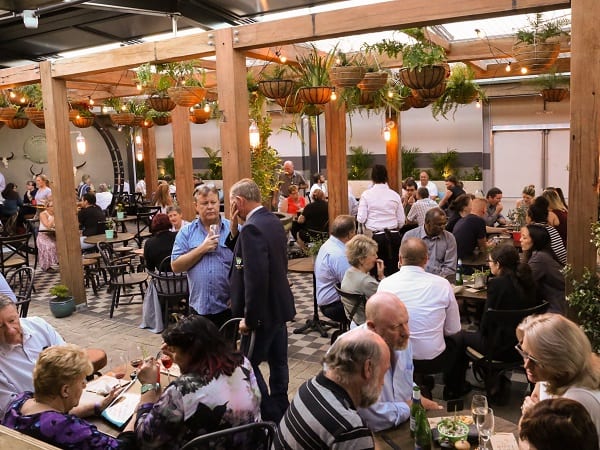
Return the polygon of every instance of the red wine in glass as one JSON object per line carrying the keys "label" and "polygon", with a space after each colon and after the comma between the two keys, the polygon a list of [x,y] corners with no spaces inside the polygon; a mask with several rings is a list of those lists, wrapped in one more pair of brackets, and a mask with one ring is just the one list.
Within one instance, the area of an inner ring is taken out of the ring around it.
{"label": "red wine in glass", "polygon": [[114,376],[116,379],[120,379],[124,378],[125,374],[125,372],[123,371],[119,371],[115,370],[114,375]]}
{"label": "red wine in glass", "polygon": [[160,360],[162,364],[167,370],[172,366],[173,362],[173,361],[171,357],[165,354],[163,354],[160,358]]}
{"label": "red wine in glass", "polygon": [[143,364],[143,360],[141,358],[131,359],[130,362],[131,366],[136,369],[142,365]]}

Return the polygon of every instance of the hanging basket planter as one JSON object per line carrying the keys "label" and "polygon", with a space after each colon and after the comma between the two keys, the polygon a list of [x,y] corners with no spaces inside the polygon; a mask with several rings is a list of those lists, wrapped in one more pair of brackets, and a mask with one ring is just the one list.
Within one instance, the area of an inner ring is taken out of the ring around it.
{"label": "hanging basket planter", "polygon": [[146,103],[150,109],[153,109],[160,112],[167,112],[172,110],[176,107],[176,103],[168,97],[149,97],[146,99]]}
{"label": "hanging basket planter", "polygon": [[176,104],[180,106],[186,107],[190,107],[194,105],[203,101],[206,95],[207,90],[205,88],[198,86],[180,86],[176,87],[170,87],[167,91],[171,100]]}
{"label": "hanging basket planter", "polygon": [[135,115],[132,113],[128,113],[122,112],[120,113],[111,114],[110,117],[111,121],[116,125],[127,126],[132,126],[135,120]]}
{"label": "hanging basket planter", "polygon": [[353,87],[357,86],[365,76],[366,68],[362,66],[339,66],[330,68],[329,73],[330,79],[333,85],[340,88]]}
{"label": "hanging basket planter", "polygon": [[323,105],[317,104],[309,104],[304,106],[302,111],[305,115],[312,116],[317,116],[323,113],[324,109]]}
{"label": "hanging basket planter", "polygon": [[162,126],[167,125],[172,122],[172,118],[169,114],[168,116],[160,117],[153,117],[152,119],[154,123],[158,126]]}
{"label": "hanging basket planter", "polygon": [[260,81],[258,84],[258,90],[266,97],[273,99],[284,98],[291,94],[295,83],[291,80],[282,80],[278,80]]}
{"label": "hanging basket planter", "polygon": [[444,93],[446,86],[446,82],[444,81],[435,87],[431,89],[421,89],[417,90],[418,96],[428,101],[433,101],[440,97]]}
{"label": "hanging basket planter", "polygon": [[195,124],[203,124],[207,122],[210,118],[211,116],[211,111],[205,111],[204,108],[198,108],[190,112],[189,117],[190,122],[194,123]]}
{"label": "hanging basket planter", "polygon": [[410,108],[417,108],[417,109],[426,107],[427,106],[431,103],[430,101],[426,100],[419,96],[418,92],[412,91],[411,95],[405,99],[405,104],[408,104]]}
{"label": "hanging basket planter", "polygon": [[34,121],[34,120],[43,121],[44,119],[44,111],[40,109],[32,107],[26,107],[24,111],[26,116],[31,120]]}
{"label": "hanging basket planter", "polygon": [[545,102],[559,102],[566,98],[568,93],[568,89],[562,88],[555,88],[553,89],[543,89],[540,94]]}
{"label": "hanging basket planter", "polygon": [[461,95],[455,96],[454,99],[455,103],[464,105],[469,104],[476,100],[479,94],[475,91],[471,92],[466,92]]}
{"label": "hanging basket planter", "polygon": [[42,119],[31,119],[31,122],[36,126],[41,129],[45,129],[45,121]]}
{"label": "hanging basket planter", "polygon": [[218,100],[218,96],[217,92],[209,90],[208,89],[206,93],[205,100],[208,102],[215,102]]}
{"label": "hanging basket planter", "polygon": [[365,106],[370,105],[372,104],[375,98],[375,92],[377,91],[365,90],[361,90],[360,93],[359,103],[361,106]]}
{"label": "hanging basket planter", "polygon": [[366,72],[362,80],[356,85],[363,91],[376,91],[384,87],[387,82],[388,74],[387,72]]}
{"label": "hanging basket planter", "polygon": [[140,115],[134,115],[134,119],[132,125],[133,126],[141,126],[145,119],[144,116]]}
{"label": "hanging basket planter", "polygon": [[554,64],[557,59],[560,52],[560,42],[556,41],[548,41],[531,44],[523,43],[514,44],[513,48],[513,56],[517,61],[519,67],[527,69],[528,73],[536,73],[548,68]]}
{"label": "hanging basket planter", "polygon": [[296,114],[303,110],[304,105],[302,101],[296,95],[292,94],[284,98],[275,99],[276,103],[281,106],[285,113]]}
{"label": "hanging basket planter", "polygon": [[71,121],[75,127],[82,128],[86,128],[91,127],[94,123],[95,118],[94,116],[90,117],[79,116],[71,120]]}
{"label": "hanging basket planter", "polygon": [[26,127],[30,119],[26,118],[13,118],[11,119],[5,121],[5,122],[8,127],[12,129],[21,129]]}
{"label": "hanging basket planter", "polygon": [[18,110],[12,107],[1,107],[0,110],[0,120],[5,121],[5,120],[9,120],[14,118]]}
{"label": "hanging basket planter", "polygon": [[325,104],[329,102],[331,97],[332,87],[326,86],[319,86],[315,87],[303,87],[298,90],[298,97],[306,104]]}
{"label": "hanging basket planter", "polygon": [[400,77],[404,85],[405,85],[412,89],[432,89],[441,83],[446,77],[446,68],[442,65],[428,65],[430,66],[425,66],[419,69],[414,69],[404,68],[400,69]]}

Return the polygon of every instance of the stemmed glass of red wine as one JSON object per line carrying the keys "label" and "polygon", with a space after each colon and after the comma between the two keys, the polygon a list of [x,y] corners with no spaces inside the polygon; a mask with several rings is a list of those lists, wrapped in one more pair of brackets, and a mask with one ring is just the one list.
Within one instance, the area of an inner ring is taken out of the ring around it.
{"label": "stemmed glass of red wine", "polygon": [[170,382],[170,374],[169,370],[173,363],[173,358],[162,350],[158,352],[157,358],[166,370],[168,381],[169,384]]}

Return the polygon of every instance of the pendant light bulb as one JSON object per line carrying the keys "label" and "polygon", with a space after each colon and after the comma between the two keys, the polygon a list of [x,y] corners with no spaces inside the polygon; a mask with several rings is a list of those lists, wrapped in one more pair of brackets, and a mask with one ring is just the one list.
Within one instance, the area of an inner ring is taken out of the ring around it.
{"label": "pendant light bulb", "polygon": [[79,132],[76,138],[76,145],[77,153],[80,155],[84,155],[86,152],[86,144],[85,137]]}
{"label": "pendant light bulb", "polygon": [[255,121],[256,120],[252,120],[249,129],[249,134],[250,144],[252,148],[256,148],[259,146],[260,142],[260,135],[258,127]]}

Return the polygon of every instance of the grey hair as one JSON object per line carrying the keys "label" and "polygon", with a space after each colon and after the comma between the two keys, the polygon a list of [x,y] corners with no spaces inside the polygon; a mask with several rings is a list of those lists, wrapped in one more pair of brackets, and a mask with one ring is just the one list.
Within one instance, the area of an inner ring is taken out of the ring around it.
{"label": "grey hair", "polygon": [[353,339],[346,336],[342,336],[332,345],[323,358],[323,364],[326,369],[335,373],[335,375],[342,384],[350,382],[350,380],[360,373],[365,362],[370,359],[378,365],[382,357],[382,353],[380,345],[373,339]]}
{"label": "grey hair", "polygon": [[15,304],[13,300],[11,298],[4,294],[0,294],[0,310],[1,310],[10,305],[15,306]]}
{"label": "grey hair", "polygon": [[177,205],[172,205],[168,207],[166,211],[167,213],[167,214],[174,211],[180,214],[182,213],[182,212],[181,208]]}
{"label": "grey hair", "polygon": [[230,192],[232,196],[239,196],[247,200],[248,200],[260,203],[261,201],[261,197],[260,190],[257,184],[252,180],[248,178],[237,181],[232,187]]}
{"label": "grey hair", "polygon": [[196,200],[198,196],[206,196],[210,193],[214,193],[218,196],[219,191],[217,187],[215,185],[211,184],[203,184],[198,186],[197,186],[194,191],[193,196],[194,201]]}

